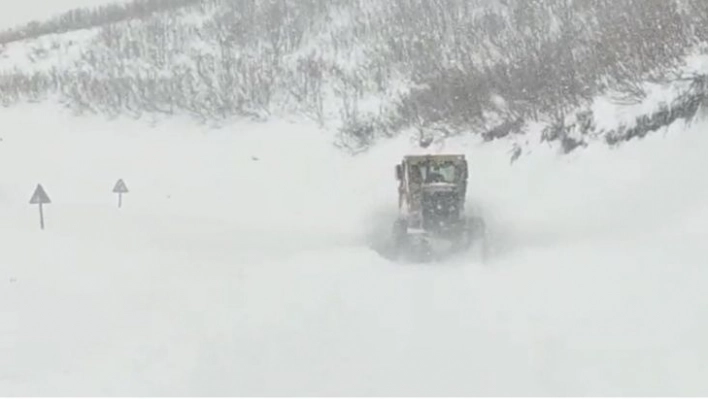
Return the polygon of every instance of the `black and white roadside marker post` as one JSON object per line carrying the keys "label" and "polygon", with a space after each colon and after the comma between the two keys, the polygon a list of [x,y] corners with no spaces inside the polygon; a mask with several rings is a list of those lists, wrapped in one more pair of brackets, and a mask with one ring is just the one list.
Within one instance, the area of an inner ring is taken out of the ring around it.
{"label": "black and white roadside marker post", "polygon": [[50,199],[43,188],[41,184],[38,184],[30,200],[30,204],[36,204],[39,206],[40,224],[41,229],[44,230],[44,221],[43,208],[43,204],[47,204],[52,203]]}
{"label": "black and white roadside marker post", "polygon": [[116,183],[113,189],[113,192],[118,194],[118,207],[121,208],[122,206],[122,195],[129,192],[123,180],[124,179],[119,179]]}

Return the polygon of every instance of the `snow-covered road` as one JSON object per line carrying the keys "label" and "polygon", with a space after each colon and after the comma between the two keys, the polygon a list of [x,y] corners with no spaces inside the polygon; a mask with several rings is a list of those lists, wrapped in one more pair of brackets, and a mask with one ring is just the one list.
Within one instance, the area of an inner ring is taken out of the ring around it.
{"label": "snow-covered road", "polygon": [[[388,263],[367,245],[376,232],[387,229],[396,204],[393,165],[412,147],[405,139],[393,140],[353,159],[331,148],[328,134],[299,123],[243,124],[211,132],[178,120],[150,128],[136,122],[71,117],[48,106],[30,105],[0,111],[0,302],[0,395],[414,395],[708,395],[708,293],[708,257],[703,249],[708,230],[707,124],[675,128],[616,150],[593,147],[561,159],[542,144],[511,166],[505,143],[482,146],[468,139],[447,143],[446,151],[465,151],[471,163],[470,195],[482,208],[491,226],[496,252],[487,265],[459,259],[435,266]],[[43,185],[53,202],[45,207],[47,229],[40,232],[37,208],[27,203],[37,182]],[[122,177],[130,190],[119,210],[111,188]]]}

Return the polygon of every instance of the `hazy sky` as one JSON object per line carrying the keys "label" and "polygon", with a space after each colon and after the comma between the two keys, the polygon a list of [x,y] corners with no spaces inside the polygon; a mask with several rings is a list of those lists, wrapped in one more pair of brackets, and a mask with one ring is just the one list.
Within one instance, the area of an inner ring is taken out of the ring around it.
{"label": "hazy sky", "polygon": [[123,3],[129,0],[0,0],[0,29],[10,28],[37,19],[41,20],[70,9],[80,7],[88,7],[108,4],[113,3]]}

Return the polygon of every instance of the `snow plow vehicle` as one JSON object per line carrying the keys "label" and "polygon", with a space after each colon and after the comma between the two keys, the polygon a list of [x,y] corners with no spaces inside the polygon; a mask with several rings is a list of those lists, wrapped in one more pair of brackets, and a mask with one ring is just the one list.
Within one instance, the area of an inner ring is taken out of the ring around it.
{"label": "snow plow vehicle", "polygon": [[484,221],[479,217],[467,214],[465,203],[467,194],[468,164],[465,155],[450,154],[434,155],[406,155],[401,163],[395,166],[395,173],[398,184],[398,216],[393,225],[392,250],[396,259],[420,262],[439,260],[449,255],[467,251],[475,247],[480,250],[482,259],[486,256],[485,229]]}

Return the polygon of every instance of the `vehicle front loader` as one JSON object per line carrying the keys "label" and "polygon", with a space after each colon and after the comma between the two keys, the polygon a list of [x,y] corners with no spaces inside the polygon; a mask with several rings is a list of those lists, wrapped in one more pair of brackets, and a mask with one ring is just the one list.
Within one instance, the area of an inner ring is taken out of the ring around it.
{"label": "vehicle front loader", "polygon": [[465,205],[467,191],[468,165],[464,155],[450,154],[448,155],[413,155],[405,156],[400,164],[396,165],[396,177],[398,181],[398,216],[393,226],[392,241],[394,257],[401,260],[418,261],[438,260],[455,253],[465,252],[474,246],[480,247],[484,258],[486,249],[484,222],[481,218],[467,214]]}

